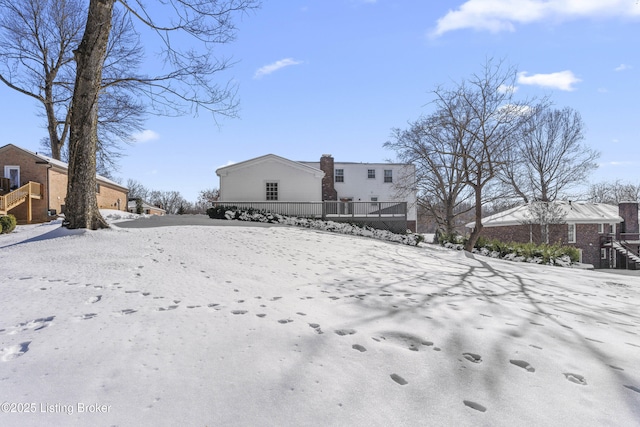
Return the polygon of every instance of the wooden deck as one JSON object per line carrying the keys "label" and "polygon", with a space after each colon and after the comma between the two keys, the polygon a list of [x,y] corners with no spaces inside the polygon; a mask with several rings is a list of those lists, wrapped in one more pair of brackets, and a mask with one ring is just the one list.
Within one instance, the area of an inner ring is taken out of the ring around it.
{"label": "wooden deck", "polygon": [[39,183],[30,181],[26,184],[4,195],[0,196],[0,215],[7,215],[10,210],[26,202],[28,204],[27,211],[27,222],[32,222],[32,208],[31,204],[32,199],[42,199],[42,185]]}

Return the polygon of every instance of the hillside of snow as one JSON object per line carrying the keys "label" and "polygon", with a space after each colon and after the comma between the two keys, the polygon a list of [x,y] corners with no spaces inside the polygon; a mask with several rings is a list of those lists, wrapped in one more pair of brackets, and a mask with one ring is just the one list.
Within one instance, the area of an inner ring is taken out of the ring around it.
{"label": "hillside of snow", "polygon": [[640,277],[500,261],[424,244],[417,247],[296,227],[200,226],[113,229],[98,231],[69,231],[53,223],[18,227],[14,233],[0,236],[1,281],[0,317],[0,422],[2,426],[82,425],[129,426],[193,425],[274,426],[516,426],[640,426]]}

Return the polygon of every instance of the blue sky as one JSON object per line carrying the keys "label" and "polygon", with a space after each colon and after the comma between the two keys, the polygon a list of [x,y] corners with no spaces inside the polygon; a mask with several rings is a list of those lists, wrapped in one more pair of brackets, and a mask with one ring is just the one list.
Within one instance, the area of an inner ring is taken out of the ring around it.
{"label": "blue sky", "polygon": [[[487,58],[502,59],[519,70],[518,95],[525,97],[549,96],[557,108],[570,107],[580,112],[586,125],[586,144],[602,152],[600,169],[592,175],[592,181],[620,179],[640,183],[640,132],[638,125],[640,86],[639,36],[640,6],[635,0],[454,0],[431,2],[420,0],[264,0],[262,8],[240,20],[237,40],[220,51],[239,62],[220,81],[232,79],[239,84],[240,119],[213,118],[207,113],[176,118],[150,117],[136,143],[126,148],[117,177],[135,179],[153,190],[179,190],[186,199],[194,201],[200,190],[219,186],[215,170],[220,166],[271,153],[295,160],[315,161],[323,154],[332,154],[337,161],[380,162],[394,159],[394,153],[383,148],[392,130],[431,112],[432,91],[437,85],[457,82],[479,71]],[[0,85],[0,115],[5,143],[13,143],[35,151],[46,134],[34,102]]]}

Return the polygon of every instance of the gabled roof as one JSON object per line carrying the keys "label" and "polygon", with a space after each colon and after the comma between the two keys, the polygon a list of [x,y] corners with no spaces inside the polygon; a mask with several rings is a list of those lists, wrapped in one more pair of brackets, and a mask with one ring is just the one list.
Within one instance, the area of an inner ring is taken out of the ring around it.
{"label": "gabled roof", "polygon": [[317,168],[294,161],[272,154],[268,154],[263,156],[258,157],[241,162],[219,168],[215,171],[218,176],[224,176],[231,171],[238,170],[248,167],[267,162],[273,162],[280,163],[285,165],[314,175],[319,178],[324,177],[324,172]]}
{"label": "gabled roof", "polygon": [[[59,160],[54,159],[51,157],[19,147],[13,144],[7,144],[7,145],[0,147],[0,151],[10,148],[14,148],[34,157],[38,160],[46,163],[56,167],[67,172],[68,170],[68,163],[63,162]],[[118,183],[103,176],[96,174],[96,179],[101,182],[113,186],[123,189],[128,191],[128,188]]]}
{"label": "gabled roof", "polygon": [[[599,203],[561,201],[557,201],[552,203],[560,209],[565,215],[564,222],[577,224],[596,223],[619,223],[623,222],[623,218],[619,216],[618,206]],[[524,204],[487,217],[482,219],[483,226],[490,227],[520,225],[531,222],[531,216],[528,204]],[[473,228],[475,224],[470,222],[466,227]]]}
{"label": "gabled roof", "polygon": [[[145,209],[151,209],[161,211],[166,213],[166,210],[157,206],[152,205],[143,200],[142,201],[142,208]],[[137,200],[135,199],[129,199],[128,202],[128,206],[127,204],[128,209],[136,209],[137,205]]]}

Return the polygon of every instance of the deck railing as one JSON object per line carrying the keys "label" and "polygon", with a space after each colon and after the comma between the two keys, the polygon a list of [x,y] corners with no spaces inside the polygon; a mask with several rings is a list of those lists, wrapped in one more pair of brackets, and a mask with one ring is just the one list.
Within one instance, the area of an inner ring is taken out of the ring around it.
{"label": "deck railing", "polygon": [[9,193],[3,196],[0,196],[0,212],[7,213],[9,210],[22,203],[29,198],[41,199],[42,195],[42,187],[40,183],[34,182],[28,182],[28,183]]}
{"label": "deck railing", "polygon": [[216,204],[226,206],[234,206],[241,209],[254,209],[289,216],[324,219],[339,218],[364,218],[368,219],[383,218],[387,220],[392,219],[402,219],[406,220],[407,214],[407,202],[357,202],[345,201],[300,202],[260,201],[220,201]]}

